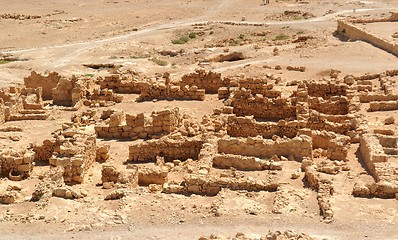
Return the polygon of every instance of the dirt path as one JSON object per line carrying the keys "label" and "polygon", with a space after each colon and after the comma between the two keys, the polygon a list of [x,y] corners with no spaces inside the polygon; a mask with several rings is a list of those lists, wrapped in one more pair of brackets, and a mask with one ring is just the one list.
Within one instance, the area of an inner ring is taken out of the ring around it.
{"label": "dirt path", "polygon": [[[49,69],[57,70],[67,65],[83,53],[107,44],[119,42],[138,37],[149,36],[159,31],[178,28],[188,26],[195,24],[220,23],[228,23],[241,24],[241,21],[202,21],[209,16],[214,15],[228,5],[228,1],[223,0],[216,9],[212,10],[203,16],[192,19],[186,19],[155,26],[151,26],[137,31],[126,34],[103,39],[97,39],[90,41],[67,44],[37,48],[14,50],[6,50],[2,52],[5,53],[16,54],[38,52],[42,59],[54,59],[51,61],[47,61],[46,63]],[[252,25],[265,24],[268,25],[291,25],[304,24],[317,23],[331,20],[342,14],[357,12],[365,12],[393,10],[398,10],[398,8],[365,8],[367,9],[345,10],[319,17],[306,20],[292,21],[276,21],[254,22],[243,22],[249,26]],[[66,50],[62,53],[57,53],[52,50]]]}

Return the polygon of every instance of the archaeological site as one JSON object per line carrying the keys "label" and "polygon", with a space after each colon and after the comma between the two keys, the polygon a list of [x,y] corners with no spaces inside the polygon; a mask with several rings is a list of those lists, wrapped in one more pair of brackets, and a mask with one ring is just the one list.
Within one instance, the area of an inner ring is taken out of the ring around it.
{"label": "archaeological site", "polygon": [[398,2],[393,0],[360,1],[272,0],[177,0],[160,2],[151,0],[25,1],[0,1],[0,192],[0,239],[108,239],[194,239],[289,240],[398,239]]}

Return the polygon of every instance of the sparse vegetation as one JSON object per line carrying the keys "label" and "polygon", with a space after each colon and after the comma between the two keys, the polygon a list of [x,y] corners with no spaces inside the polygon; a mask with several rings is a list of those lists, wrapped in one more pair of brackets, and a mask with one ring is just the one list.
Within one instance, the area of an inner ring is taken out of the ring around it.
{"label": "sparse vegetation", "polygon": [[244,34],[240,34],[237,38],[233,40],[232,45],[234,45],[232,46],[239,45],[243,42],[242,41],[246,40],[246,38]]}
{"label": "sparse vegetation", "polygon": [[148,58],[151,56],[147,55],[133,55],[129,57],[132,59],[141,59]]}
{"label": "sparse vegetation", "polygon": [[177,39],[171,41],[173,42],[171,43],[176,44],[185,44],[190,40],[189,36],[183,36]]}
{"label": "sparse vegetation", "polygon": [[295,34],[299,35],[304,34],[304,31],[302,30],[299,31]]}
{"label": "sparse vegetation", "polygon": [[237,39],[233,41],[233,45],[240,45],[241,41],[240,39]]}
{"label": "sparse vegetation", "polygon": [[298,20],[302,20],[303,18],[304,17],[300,15],[296,15],[296,17],[295,15],[293,19],[297,21]]}
{"label": "sparse vegetation", "polygon": [[177,39],[172,40],[172,43],[175,44],[184,44],[188,43],[191,39],[195,39],[197,37],[197,33],[195,32],[192,32],[188,33],[182,36]]}
{"label": "sparse vegetation", "polygon": [[188,33],[190,34],[188,35],[190,39],[195,39],[197,37],[197,33],[195,32],[190,32],[192,33]]}
{"label": "sparse vegetation", "polygon": [[290,36],[286,34],[282,33],[278,34],[274,39],[274,41],[277,41],[286,40],[290,38]]}
{"label": "sparse vegetation", "polygon": [[88,73],[89,74],[85,74],[84,76],[89,77],[94,77],[94,74]]}
{"label": "sparse vegetation", "polygon": [[168,64],[168,62],[160,59],[154,58],[149,59],[158,65],[161,66],[167,66]]}
{"label": "sparse vegetation", "polygon": [[0,64],[4,64],[12,62],[13,61],[2,59],[0,59]]}

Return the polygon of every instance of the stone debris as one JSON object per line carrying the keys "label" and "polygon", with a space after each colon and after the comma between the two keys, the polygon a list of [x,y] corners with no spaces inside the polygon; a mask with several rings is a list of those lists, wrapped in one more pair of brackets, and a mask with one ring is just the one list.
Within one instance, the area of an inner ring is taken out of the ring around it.
{"label": "stone debris", "polygon": [[69,187],[63,187],[59,188],[55,188],[53,191],[53,196],[54,196],[67,199],[77,199],[82,198],[87,196],[87,193],[83,191],[78,191],[73,189]]}
{"label": "stone debris", "polygon": [[113,191],[105,196],[104,200],[117,200],[123,198],[128,195],[128,191],[125,189],[117,189]]}
{"label": "stone debris", "polygon": [[105,144],[100,146],[97,145],[96,154],[96,161],[99,162],[106,162],[110,157],[110,152],[109,154],[110,149],[110,145],[109,144]]}
{"label": "stone debris", "polygon": [[308,235],[304,233],[297,233],[293,231],[289,230],[283,232],[279,231],[272,232],[270,231],[264,236],[260,236],[256,234],[250,234],[238,233],[233,237],[227,237],[222,235],[218,235],[212,234],[209,236],[203,236],[197,239],[200,240],[209,240],[213,239],[220,240],[255,240],[259,239],[263,240],[311,240],[315,239],[313,238]]}
{"label": "stone debris", "polygon": [[6,189],[2,189],[0,195],[0,204],[11,204],[16,202],[20,197],[20,191],[23,190],[19,187],[14,185],[9,185]]}

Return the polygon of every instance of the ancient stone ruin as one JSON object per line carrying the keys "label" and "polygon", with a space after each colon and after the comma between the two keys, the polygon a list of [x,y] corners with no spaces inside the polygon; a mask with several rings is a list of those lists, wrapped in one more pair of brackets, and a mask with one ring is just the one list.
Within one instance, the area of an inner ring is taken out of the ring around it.
{"label": "ancient stone ruin", "polygon": [[[74,112],[69,119],[52,132],[50,137],[19,150],[5,145],[0,154],[0,173],[14,182],[27,179],[36,168],[49,167],[52,172],[51,179],[42,179],[44,185],[36,190],[32,197],[36,202],[53,196],[68,199],[83,199],[87,194],[71,186],[84,184],[94,166],[101,165],[101,176],[98,184],[104,189],[111,189],[105,200],[124,199],[130,192],[125,189],[147,188],[152,193],[215,196],[225,191],[267,192],[275,194],[272,210],[273,214],[284,214],[293,204],[289,192],[294,191],[287,181],[304,181],[309,190],[315,192],[321,218],[325,223],[334,222],[333,199],[335,192],[334,177],[351,171],[349,150],[352,144],[359,144],[360,155],[374,180],[372,183],[357,182],[351,191],[354,197],[397,198],[398,192],[397,166],[397,136],[391,125],[395,123],[394,118],[386,118],[384,128],[371,128],[368,118],[359,113],[362,108],[369,112],[392,111],[397,110],[398,95],[392,87],[398,76],[397,70],[374,75],[335,77],[331,80],[297,82],[288,96],[274,87],[275,81],[272,77],[258,79],[237,77],[224,79],[220,74],[200,70],[184,76],[178,81],[171,81],[168,74],[158,77],[161,81],[155,83],[150,79],[130,79],[114,74],[108,77],[95,79],[78,76],[68,78],[55,73],[43,75],[34,72],[25,79],[25,87],[10,87],[1,91],[1,117],[3,125],[10,121],[46,121],[57,108]],[[118,104],[122,104],[125,93],[136,94],[137,104],[146,99],[168,100],[205,101],[207,95],[215,95],[225,104],[199,120],[185,115],[179,107],[168,107],[150,112],[131,113],[127,110],[117,109]],[[115,140],[129,156],[117,161],[112,153]],[[7,194],[0,197],[1,202],[11,204],[16,200],[19,193],[11,189]],[[297,166],[297,171],[288,170],[291,165]]]}

